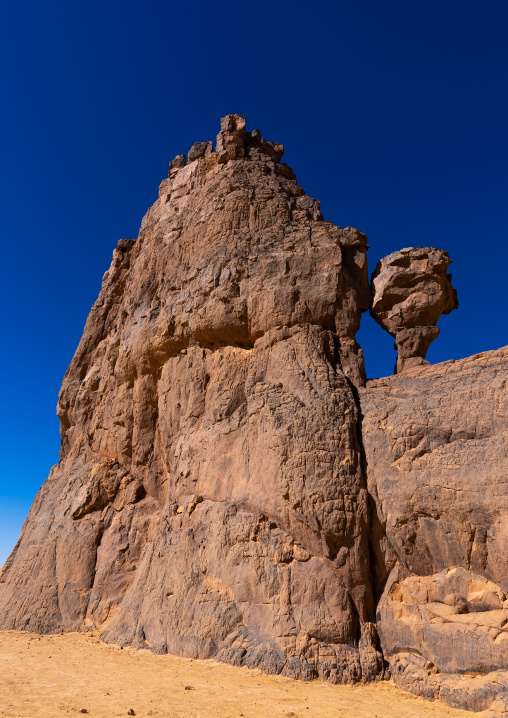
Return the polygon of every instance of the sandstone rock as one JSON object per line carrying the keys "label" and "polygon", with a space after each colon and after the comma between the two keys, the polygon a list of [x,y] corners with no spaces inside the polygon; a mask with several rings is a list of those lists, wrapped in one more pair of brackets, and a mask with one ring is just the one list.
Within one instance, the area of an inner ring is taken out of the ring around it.
{"label": "sandstone rock", "polygon": [[481,712],[481,718],[505,718],[508,713],[508,671],[495,671],[485,674],[466,674],[462,675],[441,673],[431,666],[427,660],[415,653],[408,653],[400,652],[393,657],[390,664],[394,680],[399,687],[410,692],[428,699],[440,699],[452,707],[458,709]]}
{"label": "sandstone rock", "polygon": [[259,130],[257,129],[249,133],[246,133],[245,138],[245,155],[249,157],[254,157],[257,155],[263,154],[267,155],[276,162],[280,162],[281,159],[284,153],[284,146],[278,143],[269,142],[263,139]]}
{"label": "sandstone rock", "polygon": [[223,163],[229,160],[243,158],[245,151],[245,134],[246,124],[245,117],[238,115],[228,115],[221,119],[221,131],[217,136],[216,150],[218,155],[218,162]]}
{"label": "sandstone rock", "polygon": [[[428,697],[439,697],[455,707],[478,710],[506,703],[508,679],[508,607],[505,596],[508,588],[508,395],[506,388],[508,373],[508,347],[457,361],[417,368],[397,376],[371,381],[359,392],[363,415],[362,430],[369,491],[373,499],[373,548],[377,559],[373,565],[379,593],[384,588],[376,615],[385,657],[389,660],[394,680],[402,687]],[[429,674],[423,663],[431,662],[437,670]]]}
{"label": "sandstone rock", "polygon": [[186,164],[185,154],[181,154],[179,155],[178,155],[170,162],[169,167],[169,175],[171,176],[172,172],[181,168],[185,166]]}
{"label": "sandstone rock", "polygon": [[506,388],[508,369],[508,347],[461,360],[417,368],[403,374],[367,382],[367,387],[360,390],[363,442],[367,464],[369,492],[376,497],[377,514],[384,527],[386,542],[394,553],[387,561],[397,560],[412,574],[429,576],[455,565],[487,576],[508,592],[508,395]]}
{"label": "sandstone rock", "polygon": [[423,656],[435,666],[437,670],[448,674],[469,672],[484,673],[505,669],[508,665],[508,611],[503,608],[505,594],[499,586],[480,575],[462,568],[451,568],[430,576],[410,576],[392,582],[381,603],[379,624],[384,652],[387,657],[403,652]]}
{"label": "sandstone rock", "polygon": [[209,142],[196,142],[191,148],[188,153],[188,161],[191,162],[199,158],[206,158],[210,156],[213,150],[213,144],[210,140]]}
{"label": "sandstone rock", "polygon": [[103,640],[191,657],[216,659],[302,679],[320,677],[335,683],[377,680],[389,674],[377,637],[397,683],[410,691],[460,707],[503,715],[507,709],[508,627],[508,348],[430,367],[423,359],[441,314],[457,306],[446,252],[430,248],[400,250],[383,260],[374,274],[372,314],[397,339],[398,375],[365,383],[362,352],[354,336],[371,301],[364,234],[323,221],[319,201],[307,196],[282,158],[283,146],[263,139],[258,130],[246,133],[245,118],[231,114],[223,119],[215,153],[209,143],[198,143],[170,164],[169,174],[143,221],[138,239],[120,239],[74,357],[63,380],[58,405],[62,436],[60,460],[37,495],[17,544],[0,575],[0,628],[44,632],[100,629]]}
{"label": "sandstone rock", "polygon": [[158,199],[145,216],[138,239],[119,242],[76,353],[64,379],[58,405],[62,438],[61,459],[37,496],[18,543],[0,578],[0,626],[44,632],[101,628],[105,639],[194,657],[210,657],[301,678],[320,676],[337,683],[382,678],[385,669],[377,644],[369,563],[369,509],[358,438],[358,412],[353,388],[364,383],[363,357],[354,336],[370,301],[365,236],[353,228],[342,229],[322,220],[318,201],[307,197],[289,168],[280,164],[282,147],[245,130],[244,117],[224,117],[215,154],[196,147],[172,163],[169,178],[161,183]]}
{"label": "sandstone rock", "polygon": [[372,276],[373,295],[371,313],[375,320],[395,338],[395,347],[398,352],[396,372],[400,372],[404,369],[424,364],[426,353],[430,344],[439,334],[436,324],[442,313],[447,314],[458,307],[457,295],[451,284],[451,276],[445,273],[451,261],[447,252],[433,248],[421,247],[403,249],[386,257],[379,262]]}

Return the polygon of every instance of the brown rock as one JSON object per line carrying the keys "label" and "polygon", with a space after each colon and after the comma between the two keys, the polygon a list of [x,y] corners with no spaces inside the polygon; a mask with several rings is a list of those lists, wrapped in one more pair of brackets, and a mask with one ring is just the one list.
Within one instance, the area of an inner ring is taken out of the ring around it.
{"label": "brown rock", "polygon": [[244,157],[245,133],[246,124],[245,117],[238,115],[228,115],[221,119],[221,131],[217,136],[216,150],[218,155],[218,162],[223,163],[233,159],[239,159]]}
{"label": "brown rock", "polygon": [[508,409],[506,382],[508,367],[508,347],[461,360],[421,367],[403,374],[367,382],[367,387],[360,390],[363,441],[368,469],[368,489],[376,498],[377,512],[385,528],[387,542],[410,573],[430,576],[452,566],[462,567],[487,576],[508,591]]}
{"label": "brown rock", "polygon": [[186,162],[185,155],[181,154],[175,157],[169,164],[169,176],[171,176],[174,171],[179,169],[185,166]]}
{"label": "brown rock", "polygon": [[[485,673],[506,668],[508,664],[508,611],[503,608],[503,603],[506,599],[504,592],[498,585],[480,575],[462,568],[452,568],[430,576],[419,576],[413,575],[394,581],[386,592],[380,607],[381,618],[379,624],[385,656],[390,657],[400,652],[413,653],[423,656],[441,672],[449,674],[453,673],[476,672]],[[468,611],[461,610],[464,603]]]}
{"label": "brown rock", "polygon": [[400,652],[396,654],[390,662],[393,677],[396,684],[401,688],[428,699],[440,699],[452,707],[458,709],[481,712],[482,718],[506,718],[508,711],[508,671],[494,671],[486,674],[476,673],[464,675],[441,673],[429,667],[428,661],[417,654]]}
{"label": "brown rock", "polygon": [[423,360],[440,315],[457,306],[445,252],[431,248],[401,250],[382,261],[374,275],[372,313],[397,338],[399,375],[365,383],[362,352],[355,339],[361,314],[370,307],[365,234],[323,221],[318,201],[306,195],[291,169],[281,162],[283,147],[245,129],[245,118],[232,114],[223,119],[215,153],[209,143],[199,143],[172,162],[157,199],[145,216],[138,240],[120,240],[75,355],[64,378],[58,404],[62,439],[60,460],[37,495],[18,542],[0,576],[0,628],[45,632],[101,629],[103,640],[186,656],[217,659],[302,679],[319,677],[334,682],[374,681],[388,674],[378,646],[377,628],[396,683],[412,691],[473,710],[505,711],[508,692],[508,465],[508,348],[430,367]]}
{"label": "brown rock", "polygon": [[421,247],[403,249],[386,257],[379,262],[372,276],[372,285],[373,295],[371,309],[371,314],[378,323],[395,338],[395,347],[398,352],[396,374],[407,368],[424,364],[427,350],[431,343],[440,333],[436,325],[441,314],[447,314],[458,307],[457,295],[451,284],[451,276],[445,272],[451,261],[447,252],[433,248]]}
{"label": "brown rock", "polygon": [[363,357],[354,336],[370,300],[364,234],[323,221],[317,201],[306,196],[290,169],[279,163],[283,147],[246,132],[244,117],[224,117],[215,154],[191,149],[189,164],[177,158],[144,220],[138,239],[119,242],[75,356],[64,379],[58,405],[62,437],[61,459],[35,500],[23,533],[0,578],[0,626],[44,632],[102,627],[104,639],[194,657],[210,657],[301,678],[321,676],[335,682],[377,679],[385,670],[377,646],[369,563],[369,511],[357,433],[358,413],[352,386],[364,382]]}
{"label": "brown rock", "polygon": [[212,153],[213,149],[213,144],[210,140],[209,142],[196,142],[188,152],[188,161],[191,162],[197,159],[201,158],[205,158],[209,157]]}
{"label": "brown rock", "polygon": [[[508,646],[506,593],[508,589],[508,399],[505,382],[508,375],[508,347],[457,361],[419,368],[396,376],[372,381],[359,391],[363,415],[362,428],[369,491],[375,501],[373,528],[373,548],[376,554],[375,571],[378,587],[386,586],[378,607],[377,617],[384,655],[388,659],[396,683],[426,697],[439,697],[456,707],[481,710],[508,697]],[[423,680],[422,661],[433,662],[439,673]],[[471,673],[482,673],[483,679],[470,684],[460,678]]]}

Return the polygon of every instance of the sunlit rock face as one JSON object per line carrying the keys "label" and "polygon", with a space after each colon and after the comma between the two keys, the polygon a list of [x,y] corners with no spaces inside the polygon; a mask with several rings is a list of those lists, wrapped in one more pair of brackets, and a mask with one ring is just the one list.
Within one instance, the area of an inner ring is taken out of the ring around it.
{"label": "sunlit rock face", "polygon": [[120,241],[63,383],[58,404],[62,438],[61,460],[38,495],[19,542],[1,578],[0,625],[39,631],[101,629],[106,640],[197,657],[210,657],[302,678],[321,676],[337,683],[381,678],[385,667],[377,647],[369,561],[369,507],[360,455],[357,406],[352,389],[365,381],[362,353],[354,337],[370,301],[365,235],[351,228],[343,229],[323,220],[318,201],[307,196],[282,158],[283,146],[264,140],[258,131],[246,132],[245,118],[233,115],[223,118],[214,153],[210,142],[199,142],[170,164],[169,177],[160,184],[158,199],[144,217],[138,239]]}
{"label": "sunlit rock face", "polygon": [[[219,660],[303,679],[319,677],[334,682],[374,681],[390,675],[409,690],[475,710],[505,706],[508,525],[507,349],[431,366],[423,360],[440,315],[458,304],[447,273],[448,254],[432,248],[404,249],[381,261],[369,287],[365,234],[324,221],[318,201],[307,196],[282,158],[283,147],[247,130],[244,117],[223,117],[217,141],[198,142],[174,159],[136,239],[120,240],[57,401],[62,435],[61,456],[35,500],[19,540],[0,577],[0,628],[43,632],[100,629],[103,640],[179,655]],[[395,338],[399,350],[398,375],[366,382],[362,352],[355,338],[361,314],[369,309]],[[477,682],[462,680],[475,671]]]}
{"label": "sunlit rock face", "polygon": [[426,353],[430,345],[439,334],[436,324],[442,314],[447,314],[458,307],[457,293],[451,284],[451,276],[446,271],[452,260],[445,251],[427,247],[401,249],[380,260],[372,276],[372,297],[371,313],[375,320],[395,338],[395,347],[398,353],[395,372],[399,373],[406,369],[424,364]]}
{"label": "sunlit rock face", "polygon": [[457,361],[417,367],[397,375],[367,382],[366,388],[360,390],[363,441],[367,471],[367,486],[376,508],[372,520],[375,577],[380,597],[377,606],[377,620],[384,656],[389,662],[394,680],[402,687],[428,697],[442,698],[455,707],[473,710],[505,710],[508,705],[508,458],[508,347]]}

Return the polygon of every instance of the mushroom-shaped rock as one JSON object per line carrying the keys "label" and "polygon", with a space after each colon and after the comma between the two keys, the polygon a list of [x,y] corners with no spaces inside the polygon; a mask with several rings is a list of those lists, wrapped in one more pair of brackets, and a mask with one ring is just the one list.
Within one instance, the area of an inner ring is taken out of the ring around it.
{"label": "mushroom-shaped rock", "polygon": [[425,356],[431,342],[440,334],[436,324],[442,314],[447,314],[458,307],[457,293],[451,284],[451,276],[446,271],[452,260],[446,251],[430,247],[406,248],[395,252],[380,260],[372,276],[372,303],[370,312],[374,319],[395,338],[395,347],[398,352],[395,374],[405,369],[426,363]]}

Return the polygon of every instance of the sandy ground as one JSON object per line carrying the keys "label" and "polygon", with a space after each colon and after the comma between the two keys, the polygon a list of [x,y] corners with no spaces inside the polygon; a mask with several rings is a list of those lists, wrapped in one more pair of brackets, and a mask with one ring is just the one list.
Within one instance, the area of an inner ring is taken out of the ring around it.
{"label": "sandy ground", "polygon": [[88,714],[95,718],[109,718],[128,715],[131,708],[136,716],[153,716],[159,718],[313,718],[391,718],[455,716],[465,718],[473,714],[451,709],[439,703],[430,703],[400,691],[390,682],[364,686],[335,686],[317,681],[307,683],[274,676],[266,676],[259,671],[233,667],[215,662],[154,655],[149,652],[102,644],[95,633],[42,636],[18,632],[0,632],[0,716],[40,718]]}

